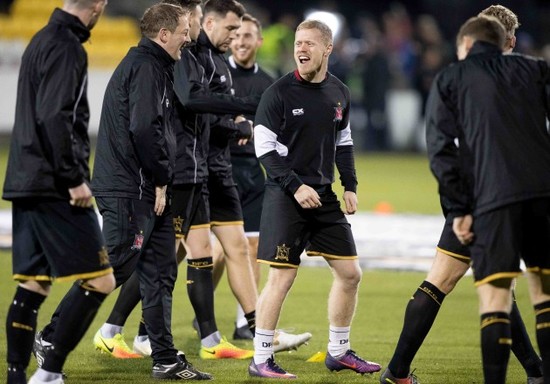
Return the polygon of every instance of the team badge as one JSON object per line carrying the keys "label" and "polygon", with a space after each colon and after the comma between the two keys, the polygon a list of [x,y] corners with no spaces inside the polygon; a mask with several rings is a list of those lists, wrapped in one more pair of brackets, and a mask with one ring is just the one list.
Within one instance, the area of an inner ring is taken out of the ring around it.
{"label": "team badge", "polygon": [[100,251],[98,253],[99,259],[99,263],[101,266],[108,265],[109,263],[109,259],[107,251],[105,247],[102,247]]}
{"label": "team badge", "polygon": [[340,103],[339,101],[337,107],[334,107],[335,111],[334,122],[338,122],[342,121],[343,117],[343,108]]}
{"label": "team badge", "polygon": [[275,255],[275,260],[284,261],[289,261],[289,255],[290,247],[288,247],[284,244],[280,246],[277,246],[276,257]]}
{"label": "team badge", "polygon": [[141,249],[143,245],[144,237],[142,233],[138,234],[135,234],[135,236],[133,244],[131,248],[133,250],[141,250]]}
{"label": "team badge", "polygon": [[182,230],[184,219],[183,219],[179,216],[173,218],[173,223],[174,229],[176,233],[181,233],[182,231]]}

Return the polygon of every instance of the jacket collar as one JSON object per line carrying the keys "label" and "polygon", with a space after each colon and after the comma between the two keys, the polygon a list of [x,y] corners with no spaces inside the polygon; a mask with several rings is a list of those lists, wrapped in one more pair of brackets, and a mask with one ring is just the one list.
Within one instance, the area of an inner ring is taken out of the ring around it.
{"label": "jacket collar", "polygon": [[213,45],[208,37],[205,32],[201,29],[197,42],[198,44],[206,47],[212,50],[216,53],[221,54],[223,55],[224,53]]}
{"label": "jacket collar", "polygon": [[502,53],[502,50],[497,46],[491,43],[486,42],[482,41],[476,41],[473,45],[469,52],[467,56],[469,57],[473,55],[485,53]]}
{"label": "jacket collar", "polygon": [[242,67],[241,65],[237,64],[233,56],[234,55],[232,55],[228,57],[228,61],[230,66],[235,69],[239,69],[240,71],[253,73],[255,74],[258,72],[259,68],[258,64],[256,62],[252,67],[248,68]]}
{"label": "jacket collar", "polygon": [[53,12],[50,18],[50,23],[65,25],[75,34],[81,43],[83,43],[89,39],[90,35],[90,30],[83,24],[79,18],[57,7]]}
{"label": "jacket collar", "polygon": [[162,47],[152,40],[146,37],[142,37],[138,45],[140,47],[144,48],[161,61],[163,66],[171,66],[176,62]]}

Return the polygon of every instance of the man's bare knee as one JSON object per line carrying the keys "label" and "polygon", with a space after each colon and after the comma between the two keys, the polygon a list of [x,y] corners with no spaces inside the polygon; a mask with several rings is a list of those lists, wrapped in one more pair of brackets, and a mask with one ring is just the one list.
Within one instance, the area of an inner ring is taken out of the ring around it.
{"label": "man's bare knee", "polygon": [[84,285],[95,291],[105,294],[109,294],[115,289],[116,285],[115,279],[113,273],[96,278],[85,281],[83,285]]}

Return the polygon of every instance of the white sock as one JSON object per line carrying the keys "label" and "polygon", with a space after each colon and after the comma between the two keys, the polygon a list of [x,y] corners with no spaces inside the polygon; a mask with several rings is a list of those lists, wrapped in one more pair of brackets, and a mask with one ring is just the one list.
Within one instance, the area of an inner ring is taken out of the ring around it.
{"label": "white sock", "polygon": [[237,306],[236,323],[236,327],[239,328],[246,326],[248,326],[248,322],[246,318],[245,317],[244,311],[241,306],[241,305],[238,304]]}
{"label": "white sock", "polygon": [[331,325],[329,329],[329,334],[328,353],[333,357],[337,359],[343,356],[350,347],[349,334],[350,336],[350,327],[336,327]]}
{"label": "white sock", "polygon": [[117,334],[122,334],[123,327],[121,326],[116,325],[107,323],[104,323],[100,329],[100,330],[102,337],[107,338],[112,338]]}
{"label": "white sock", "polygon": [[254,340],[254,351],[255,349],[254,358],[254,362],[257,364],[261,364],[266,362],[274,353],[274,349],[273,342],[275,331],[256,328]]}
{"label": "white sock", "polygon": [[136,338],[137,341],[142,343],[143,342],[147,341],[148,339],[148,335],[137,335]]}
{"label": "white sock", "polygon": [[61,378],[63,374],[59,373],[56,373],[47,371],[41,368],[40,368],[34,373],[33,377],[38,380],[36,381],[43,382],[48,382],[57,380]]}
{"label": "white sock", "polygon": [[202,339],[201,340],[202,347],[203,346],[207,348],[211,348],[217,345],[221,342],[221,334],[217,331],[213,333]]}

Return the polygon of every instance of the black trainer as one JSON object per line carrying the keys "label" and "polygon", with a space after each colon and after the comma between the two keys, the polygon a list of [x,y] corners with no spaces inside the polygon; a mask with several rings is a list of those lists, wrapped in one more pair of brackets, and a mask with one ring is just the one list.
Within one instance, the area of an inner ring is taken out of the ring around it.
{"label": "black trainer", "polygon": [[152,377],[156,379],[171,380],[211,380],[214,378],[211,374],[202,372],[193,367],[193,365],[186,360],[185,355],[181,354],[177,355],[178,359],[178,363],[167,365],[157,363],[153,366]]}
{"label": "black trainer", "polygon": [[235,327],[233,335],[233,340],[251,340],[253,339],[253,335],[248,325],[243,325],[245,326],[237,327],[235,324]]}

